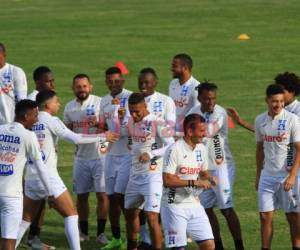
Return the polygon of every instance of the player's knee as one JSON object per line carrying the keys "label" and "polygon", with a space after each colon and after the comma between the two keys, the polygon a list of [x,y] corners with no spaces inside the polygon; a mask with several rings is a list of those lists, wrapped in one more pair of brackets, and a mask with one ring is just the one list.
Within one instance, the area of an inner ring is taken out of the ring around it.
{"label": "player's knee", "polygon": [[214,250],[215,248],[214,240],[210,239],[208,240],[206,240],[198,242],[199,249],[204,250]]}
{"label": "player's knee", "polygon": [[83,194],[78,194],[77,197],[77,202],[80,203],[84,203],[88,202],[89,194],[90,193],[85,193]]}
{"label": "player's knee", "polygon": [[229,217],[234,214],[234,211],[232,207],[231,208],[221,209],[221,212],[224,217]]}
{"label": "player's knee", "polygon": [[157,213],[151,212],[147,212],[147,221],[149,225],[149,227],[154,227],[159,224],[158,215]]}
{"label": "player's knee", "polygon": [[205,211],[208,217],[214,216],[214,213],[213,208],[206,208]]}
{"label": "player's knee", "polygon": [[108,197],[106,193],[102,192],[100,193],[96,193],[97,198],[97,202],[102,204],[108,202]]}
{"label": "player's knee", "polygon": [[263,224],[270,223],[272,223],[272,215],[271,217],[270,213],[265,212],[261,212],[260,215],[260,219]]}

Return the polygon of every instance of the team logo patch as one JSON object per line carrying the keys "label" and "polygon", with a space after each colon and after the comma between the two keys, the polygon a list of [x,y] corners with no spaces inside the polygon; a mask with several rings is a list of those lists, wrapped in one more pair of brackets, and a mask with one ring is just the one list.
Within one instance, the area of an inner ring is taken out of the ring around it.
{"label": "team logo patch", "polygon": [[14,171],[13,168],[13,164],[0,164],[0,176],[8,176],[13,175]]}
{"label": "team logo patch", "polygon": [[286,129],[286,124],[287,120],[278,120],[278,126],[277,130],[280,131],[285,131]]}

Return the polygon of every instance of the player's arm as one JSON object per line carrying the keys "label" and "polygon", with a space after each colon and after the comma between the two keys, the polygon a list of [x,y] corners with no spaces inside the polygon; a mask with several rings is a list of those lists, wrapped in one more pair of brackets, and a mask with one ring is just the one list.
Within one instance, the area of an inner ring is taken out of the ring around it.
{"label": "player's arm", "polygon": [[227,107],[227,112],[238,125],[240,125],[240,126],[245,128],[252,132],[256,132],[255,131],[254,125],[242,119],[237,111],[234,107],[229,107],[228,109]]}
{"label": "player's arm", "polygon": [[16,100],[16,101],[20,101],[20,100],[28,98],[27,97],[27,83],[26,76],[23,70],[22,69],[17,67],[17,68],[14,69],[14,93]]}
{"label": "player's arm", "polygon": [[218,181],[217,182],[217,178],[216,176],[212,176],[209,171],[205,170],[203,171],[201,171],[199,175],[200,179],[204,180],[208,180],[211,184],[212,186],[216,186]]}
{"label": "player's arm", "polygon": [[257,191],[258,189],[259,180],[260,178],[262,169],[263,169],[264,156],[263,141],[257,141],[256,148],[256,176],[255,187]]}
{"label": "player's arm", "polygon": [[57,118],[55,118],[51,124],[51,129],[58,137],[62,138],[67,141],[76,144],[87,144],[91,143],[100,142],[102,143],[106,141],[110,142],[114,142],[118,139],[118,135],[115,134],[110,132],[109,131],[101,134],[79,134],[75,133],[69,129]]}

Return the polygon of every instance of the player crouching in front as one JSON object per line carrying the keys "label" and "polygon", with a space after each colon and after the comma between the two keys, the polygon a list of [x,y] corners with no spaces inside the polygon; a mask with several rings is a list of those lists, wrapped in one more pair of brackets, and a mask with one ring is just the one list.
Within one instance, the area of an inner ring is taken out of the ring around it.
{"label": "player crouching in front", "polygon": [[199,194],[203,189],[207,189],[216,184],[216,178],[209,175],[207,171],[208,165],[207,151],[205,147],[202,143],[202,139],[206,134],[205,119],[197,114],[191,114],[186,117],[183,122],[184,136],[171,146],[167,151],[164,158],[163,167],[163,182],[164,186],[162,200],[161,216],[164,229],[166,247],[176,250],[183,250],[187,244],[187,233],[198,245],[198,249],[203,250],[210,250],[214,249],[214,239],[212,229],[204,209],[199,200]]}

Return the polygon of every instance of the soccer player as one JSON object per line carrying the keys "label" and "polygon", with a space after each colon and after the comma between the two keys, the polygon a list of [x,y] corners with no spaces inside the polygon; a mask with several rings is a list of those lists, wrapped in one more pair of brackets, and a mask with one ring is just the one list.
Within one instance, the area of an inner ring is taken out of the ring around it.
{"label": "soccer player", "polygon": [[258,191],[261,228],[261,240],[262,250],[270,249],[273,233],[273,226],[272,222],[275,209],[281,208],[285,211],[287,220],[289,224],[292,244],[294,250],[300,249],[300,224],[299,201],[299,189],[300,185],[299,178],[300,152],[300,123],[298,117],[284,109],[284,88],[277,84],[272,84],[267,87],[266,92],[266,101],[268,110],[256,117],[255,124],[255,131],[257,144],[256,149],[256,164],[257,166],[255,186]]}
{"label": "soccer player", "polygon": [[[65,232],[69,243],[70,249],[75,250],[80,249],[80,243],[78,225],[78,216],[70,195],[59,175],[57,169],[57,154],[56,152],[58,139],[62,138],[68,141],[76,144],[93,143],[103,140],[107,137],[107,140],[115,140],[115,135],[111,133],[107,133],[106,135],[86,135],[74,133],[67,128],[59,118],[55,117],[59,109],[60,104],[55,92],[50,90],[40,91],[36,98],[39,109],[38,121],[32,128],[38,138],[41,147],[43,158],[49,172],[51,187],[53,190],[54,199],[51,204],[64,218],[65,226]],[[18,244],[31,222],[44,199],[48,197],[40,183],[40,179],[36,174],[34,170],[29,166],[26,175],[24,205],[23,217],[18,236]],[[29,160],[30,165],[31,160]]]}
{"label": "soccer player", "polygon": [[[108,194],[110,206],[109,207],[109,218],[111,226],[112,236],[112,240],[103,248],[106,249],[120,248],[122,244],[120,225],[120,221],[121,211],[124,210],[124,196],[129,178],[129,173],[131,165],[131,157],[128,145],[128,136],[121,136],[118,140],[109,145],[106,157],[105,170],[105,175],[106,193]],[[124,116],[128,111],[128,98],[131,93],[132,92],[124,88],[124,83],[125,81],[120,69],[117,67],[109,67],[105,73],[105,81],[110,93],[102,98],[100,108],[100,126],[103,130],[107,129],[120,134],[120,127],[116,124],[119,124],[119,115]]]}
{"label": "soccer player", "polygon": [[182,126],[184,118],[190,109],[200,103],[197,101],[197,92],[195,89],[200,83],[192,75],[192,71],[193,63],[192,59],[189,55],[185,54],[178,54],[173,57],[171,68],[174,79],[170,82],[169,89],[169,95],[175,103],[176,107],[176,132],[183,132]]}
{"label": "soccer player", "polygon": [[234,241],[236,250],[240,250],[244,249],[243,244],[239,219],[233,208],[233,203],[232,190],[235,172],[235,164],[229,148],[228,137],[227,115],[225,109],[216,104],[217,94],[217,86],[214,84],[209,82],[205,82],[198,86],[198,99],[201,104],[191,109],[189,113],[196,113],[204,117],[207,124],[207,139],[205,143],[208,149],[209,165],[209,171],[212,176],[216,176],[218,179],[218,185],[202,192],[200,196],[200,200],[205,209],[211,223],[215,240],[215,246],[217,250],[224,249],[221,238],[219,224],[213,209],[216,205],[220,209],[222,214],[226,220]]}
{"label": "soccer player", "polygon": [[[79,225],[81,233],[81,241],[88,240],[88,227],[89,205],[88,200],[90,192],[96,192],[97,202],[97,206],[96,210],[97,216],[97,242],[103,244],[109,243],[108,242],[104,233],[109,204],[107,196],[105,192],[105,185],[104,168],[100,156],[100,145],[98,142],[91,144],[78,145],[76,149],[75,156],[73,174],[74,190],[77,195],[77,209],[79,216]],[[95,134],[98,128],[100,106],[101,98],[91,94],[93,86],[88,75],[84,74],[77,74],[73,79],[72,89],[76,98],[70,102],[66,104],[64,112],[64,122],[69,129],[76,133],[87,134]]]}
{"label": "soccer player", "polygon": [[20,68],[14,65],[10,64],[6,62],[6,49],[3,43],[0,43],[0,124],[4,124],[12,122],[14,119],[14,114],[15,104],[19,101],[26,98],[27,94],[27,82],[26,77],[24,71]]}
{"label": "soccer player", "polygon": [[48,172],[46,167],[43,162],[41,153],[37,138],[35,134],[29,130],[37,120],[38,112],[36,103],[30,100],[22,100],[16,104],[15,111],[15,122],[3,125],[0,126],[0,181],[1,185],[0,194],[1,237],[2,239],[2,245],[1,249],[6,250],[14,250],[18,233],[19,226],[22,220],[23,201],[22,180],[24,167],[28,158],[30,158],[32,163],[32,168],[39,177],[41,181],[41,185],[44,189],[47,196],[51,196]]}
{"label": "soccer player", "polygon": [[[200,203],[199,198],[199,189],[207,189],[216,184],[216,180],[207,174],[208,164],[207,151],[205,146],[202,144],[202,140],[206,133],[205,119],[197,114],[190,114],[185,118],[183,123],[184,133],[184,137],[179,139],[169,148],[165,154],[163,166],[163,180],[164,186],[162,200],[161,218],[163,223],[165,238],[165,244],[167,248],[183,250],[187,244],[187,234],[198,243],[199,249],[203,250],[214,249],[214,243],[212,230],[207,216],[204,209]],[[205,179],[198,178],[201,176],[205,177]]]}
{"label": "soccer player", "polygon": [[132,138],[132,165],[130,173],[130,178],[127,187],[125,197],[126,221],[127,232],[128,250],[133,250],[137,248],[137,234],[139,231],[139,215],[141,208],[143,208],[147,218],[152,244],[152,249],[161,249],[162,238],[161,233],[161,228],[159,222],[159,217],[162,189],[162,157],[167,148],[175,140],[169,134],[169,130],[164,128],[165,121],[150,113],[145,102],[144,97],[141,93],[134,93],[130,95],[128,102],[129,104],[129,109],[131,117],[128,118],[127,125],[128,132]]}
{"label": "soccer player", "polygon": [[[176,121],[176,108],[174,102],[170,97],[163,94],[159,92],[155,91],[158,82],[158,78],[156,73],[154,69],[150,68],[145,68],[140,71],[138,79],[138,87],[140,91],[143,95],[148,108],[149,112],[165,120],[168,127],[169,127],[170,131],[174,129]],[[146,226],[146,222],[143,215],[143,210],[140,214],[141,230],[140,234],[141,240],[139,247],[139,249],[146,249],[151,247],[151,242]]]}
{"label": "soccer player", "polygon": [[31,100],[36,100],[36,96],[40,91],[45,90],[55,90],[55,80],[52,71],[46,66],[40,66],[36,68],[33,73],[33,79],[35,83],[35,90],[31,91],[33,92],[29,94],[27,98]]}

